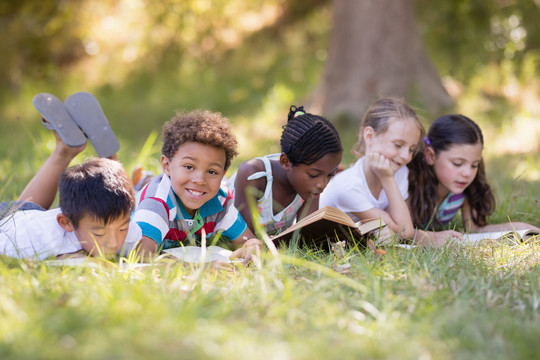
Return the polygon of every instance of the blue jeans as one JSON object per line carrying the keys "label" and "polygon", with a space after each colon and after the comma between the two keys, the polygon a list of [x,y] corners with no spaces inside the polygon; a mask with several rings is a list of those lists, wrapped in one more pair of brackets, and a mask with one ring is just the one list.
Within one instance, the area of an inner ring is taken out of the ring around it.
{"label": "blue jeans", "polygon": [[32,202],[26,201],[22,201],[18,200],[16,201],[4,201],[0,202],[0,219],[1,219],[20,210],[38,210],[45,211],[45,209],[39,205]]}

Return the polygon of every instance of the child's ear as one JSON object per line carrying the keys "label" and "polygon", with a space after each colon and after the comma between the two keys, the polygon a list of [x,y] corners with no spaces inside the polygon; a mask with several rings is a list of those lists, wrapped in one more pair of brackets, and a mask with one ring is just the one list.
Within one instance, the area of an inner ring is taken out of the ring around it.
{"label": "child's ear", "polygon": [[168,176],[170,176],[170,162],[168,158],[164,155],[161,155],[161,163],[163,172]]}
{"label": "child's ear", "polygon": [[424,149],[424,153],[426,161],[428,165],[433,166],[434,164],[435,159],[436,155],[435,152],[432,147],[428,146]]}
{"label": "child's ear", "polygon": [[293,166],[285,153],[281,153],[279,161],[280,164],[283,169],[288,170],[293,167]]}
{"label": "child's ear", "polygon": [[72,223],[66,215],[62,213],[59,213],[56,218],[59,225],[61,227],[67,232],[71,232],[75,230],[75,229]]}
{"label": "child's ear", "polygon": [[367,143],[372,140],[375,135],[375,130],[370,126],[368,126],[363,129],[360,130],[359,137],[359,139],[362,135],[364,139],[366,143]]}

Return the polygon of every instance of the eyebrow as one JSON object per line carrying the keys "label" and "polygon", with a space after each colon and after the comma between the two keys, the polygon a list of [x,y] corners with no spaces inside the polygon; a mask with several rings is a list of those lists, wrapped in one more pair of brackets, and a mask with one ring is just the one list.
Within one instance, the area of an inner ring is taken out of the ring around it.
{"label": "eyebrow", "polygon": [[[464,158],[460,157],[455,157],[450,159],[453,161],[458,160],[468,162],[468,160]],[[472,160],[471,163],[479,162],[483,159],[478,159],[476,160]]]}
{"label": "eyebrow", "polygon": [[[185,156],[181,158],[184,160],[198,161],[198,159],[190,156]],[[210,166],[217,166],[221,168],[224,168],[224,165],[221,164],[216,162],[212,162],[214,163],[210,163]]]}

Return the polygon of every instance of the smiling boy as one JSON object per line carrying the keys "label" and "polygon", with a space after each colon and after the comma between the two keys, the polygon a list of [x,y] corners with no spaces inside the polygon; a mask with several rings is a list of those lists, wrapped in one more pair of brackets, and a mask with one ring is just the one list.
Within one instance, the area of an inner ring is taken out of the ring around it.
{"label": "smiling boy", "polygon": [[249,258],[251,252],[262,244],[247,227],[244,220],[235,207],[229,193],[221,187],[221,182],[231,163],[232,158],[237,155],[237,142],[230,128],[229,121],[220,114],[204,110],[198,110],[188,113],[179,113],[163,127],[163,143],[161,161],[163,173],[152,179],[136,196],[137,203],[133,218],[142,230],[142,237],[139,247],[146,257],[160,250],[180,246],[187,238],[199,243],[203,234],[208,237],[219,233],[237,248],[241,248],[234,256]]}

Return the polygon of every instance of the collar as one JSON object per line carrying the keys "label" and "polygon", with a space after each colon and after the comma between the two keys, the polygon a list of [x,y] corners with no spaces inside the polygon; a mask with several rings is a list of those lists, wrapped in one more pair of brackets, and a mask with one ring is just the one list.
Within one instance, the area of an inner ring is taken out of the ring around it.
{"label": "collar", "polygon": [[[209,216],[216,214],[220,212],[224,209],[223,205],[227,199],[227,192],[220,188],[217,194],[212,198],[202,205],[198,210],[199,214],[203,219]],[[176,206],[180,211],[180,212],[176,214],[176,220],[187,219],[193,219],[187,212],[185,208],[177,196],[171,188],[172,199]]]}

